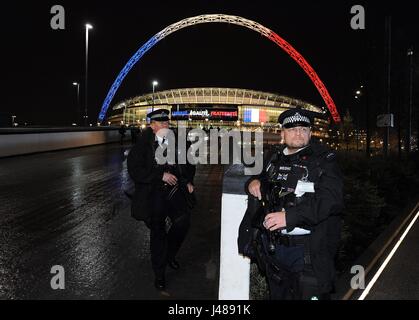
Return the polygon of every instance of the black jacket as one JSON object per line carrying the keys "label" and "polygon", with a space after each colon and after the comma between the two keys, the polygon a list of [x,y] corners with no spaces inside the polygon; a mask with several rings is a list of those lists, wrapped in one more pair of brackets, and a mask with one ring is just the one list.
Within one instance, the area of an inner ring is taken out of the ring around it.
{"label": "black jacket", "polygon": [[[150,202],[152,198],[150,193],[156,192],[157,188],[162,185],[162,178],[166,168],[162,165],[158,165],[155,159],[155,149],[154,144],[155,140],[155,136],[150,127],[142,133],[134,147],[130,151],[127,160],[128,173],[135,183],[135,191],[132,199],[131,210],[131,214],[136,220],[143,221],[148,225],[149,224],[152,207]],[[193,183],[195,172],[195,166],[186,163],[185,165],[181,165],[182,179],[187,183]]]}
{"label": "black jacket", "polygon": [[239,253],[246,254],[245,247],[252,236],[252,227],[248,224],[257,206],[253,196],[248,193],[248,186],[251,181],[258,179],[267,184],[266,169],[270,162],[277,161],[283,166],[295,164],[306,166],[309,172],[308,180],[314,183],[314,193],[306,193],[300,198],[289,206],[285,206],[287,228],[288,232],[296,227],[300,227],[311,230],[310,243],[310,249],[311,259],[314,271],[324,291],[329,292],[331,288],[331,284],[335,274],[334,267],[334,257],[336,253],[340,237],[341,223],[340,215],[343,209],[343,178],[337,165],[335,153],[321,145],[313,142],[306,148],[294,155],[287,156],[283,155],[284,146],[279,147],[265,163],[262,173],[249,179],[245,186],[246,193],[249,194],[249,200],[252,205],[248,208],[239,230]]}

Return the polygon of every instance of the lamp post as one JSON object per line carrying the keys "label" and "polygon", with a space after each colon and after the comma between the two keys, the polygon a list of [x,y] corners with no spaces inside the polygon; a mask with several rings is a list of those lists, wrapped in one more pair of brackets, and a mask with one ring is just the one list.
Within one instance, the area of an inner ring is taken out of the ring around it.
{"label": "lamp post", "polygon": [[85,126],[87,126],[88,116],[88,40],[89,30],[93,28],[93,26],[87,23],[86,25],[85,23],[85,35],[86,43],[85,62],[85,103],[84,122]]}
{"label": "lamp post", "polygon": [[124,103],[123,119],[123,122],[127,124],[128,124],[128,119],[126,113],[126,109],[127,105],[128,104]]}
{"label": "lamp post", "polygon": [[[392,16],[387,16],[386,19],[386,27],[387,41],[386,58],[387,62],[386,71],[387,75],[386,86],[386,111],[387,117],[390,117],[391,107],[391,81],[392,59]],[[385,128],[383,148],[383,152],[385,157],[387,157],[389,153],[390,135],[390,123]]]}
{"label": "lamp post", "polygon": [[406,153],[410,153],[411,149],[411,145],[412,125],[412,112],[413,92],[413,70],[414,72],[413,63],[413,48],[410,48],[407,53],[407,55],[409,58],[409,100],[408,127],[406,149]]}
{"label": "lamp post", "polygon": [[153,81],[152,84],[152,111],[154,111],[154,100],[155,86],[159,85],[158,84],[158,82],[157,81]]}
{"label": "lamp post", "polygon": [[80,83],[76,82],[73,82],[73,86],[76,86],[77,88],[77,106],[76,119],[76,123],[78,120],[79,116],[80,102],[79,97],[79,93]]}
{"label": "lamp post", "polygon": [[[360,123],[360,119],[359,121],[360,115],[359,109],[360,105],[360,97],[362,96],[362,92],[360,89],[355,92],[355,98],[358,102],[358,105],[356,115],[356,150],[359,151],[359,141]],[[363,86],[360,87],[363,88]]]}
{"label": "lamp post", "polygon": [[[371,156],[370,155],[370,142],[371,138],[370,135],[369,112],[368,95],[366,91],[366,86],[362,85],[361,85],[359,89],[355,92],[355,98],[358,102],[358,107],[363,106],[365,109],[365,129],[366,139],[365,143],[366,143],[365,149],[367,157]],[[357,116],[357,149],[358,151],[359,142],[359,138],[360,132],[362,132],[360,129],[360,124],[359,126],[361,116],[359,111],[357,109],[357,114],[359,117]],[[362,146],[360,147],[363,147],[362,137],[361,142]],[[361,100],[362,97],[362,102]]]}

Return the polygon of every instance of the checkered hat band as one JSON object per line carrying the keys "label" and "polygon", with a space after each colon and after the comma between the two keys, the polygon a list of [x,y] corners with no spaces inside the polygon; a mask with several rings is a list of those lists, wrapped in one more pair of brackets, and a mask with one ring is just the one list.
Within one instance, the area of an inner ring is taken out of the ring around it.
{"label": "checkered hat band", "polygon": [[166,118],[169,116],[165,113],[161,113],[163,114],[156,114],[151,116],[150,119],[162,118]]}
{"label": "checkered hat band", "polygon": [[308,117],[300,115],[301,114],[297,113],[295,115],[285,118],[282,125],[287,125],[285,124],[300,122],[305,122],[310,124],[310,121]]}

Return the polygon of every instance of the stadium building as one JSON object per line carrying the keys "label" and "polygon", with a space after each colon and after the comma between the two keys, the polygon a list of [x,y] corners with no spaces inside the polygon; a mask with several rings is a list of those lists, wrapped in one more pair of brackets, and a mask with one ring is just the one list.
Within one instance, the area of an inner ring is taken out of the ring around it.
{"label": "stadium building", "polygon": [[237,128],[241,130],[262,130],[266,132],[276,132],[280,129],[277,121],[279,114],[288,109],[298,107],[312,111],[319,115],[315,119],[313,135],[322,138],[328,138],[327,131],[330,121],[327,116],[326,108],[319,107],[304,101],[285,96],[264,92],[245,89],[225,88],[209,88],[187,88],[166,90],[134,97],[114,105],[107,120],[109,125],[133,125],[145,128],[147,124],[146,114],[153,110],[163,108],[171,110],[171,126],[185,126],[191,128],[201,127],[206,129],[215,128],[225,128],[230,129]]}

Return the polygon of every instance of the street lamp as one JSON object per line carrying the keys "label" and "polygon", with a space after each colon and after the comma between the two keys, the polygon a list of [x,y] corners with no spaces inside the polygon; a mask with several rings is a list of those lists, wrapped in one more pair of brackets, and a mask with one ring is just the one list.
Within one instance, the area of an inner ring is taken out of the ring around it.
{"label": "street lamp", "polygon": [[[360,102],[358,102],[358,107],[355,109],[357,109],[356,116],[356,150],[359,151],[359,145],[360,119],[360,113],[359,109],[360,105]],[[359,101],[359,100],[363,93],[362,92],[360,89],[363,89],[363,87],[361,84],[359,91],[358,89],[355,93],[355,99]]]}
{"label": "street lamp", "polygon": [[77,106],[76,119],[76,123],[78,120],[79,114],[80,104],[79,95],[79,91],[80,83],[76,82],[73,82],[73,86],[76,86],[77,88]]}
{"label": "street lamp", "polygon": [[406,150],[408,154],[411,150],[411,146],[412,126],[412,114],[413,94],[413,77],[414,73],[413,58],[413,48],[409,48],[407,52],[407,56],[409,57],[409,105],[409,112],[408,110],[409,115],[408,119],[409,119],[407,134],[408,134],[406,146]]}
{"label": "street lamp", "polygon": [[154,100],[155,86],[159,85],[158,84],[158,82],[157,81],[153,81],[152,84],[152,93],[153,91],[152,98],[152,111],[154,111]]}
{"label": "street lamp", "polygon": [[84,123],[86,127],[87,125],[88,115],[87,109],[88,111],[88,38],[89,30],[93,28],[93,26],[87,23],[85,26],[86,33],[85,34],[86,43],[85,62],[85,106]]}
{"label": "street lamp", "polygon": [[128,104],[124,103],[123,119],[123,121],[126,123],[128,123],[128,117],[126,115],[126,109],[127,105]]}

